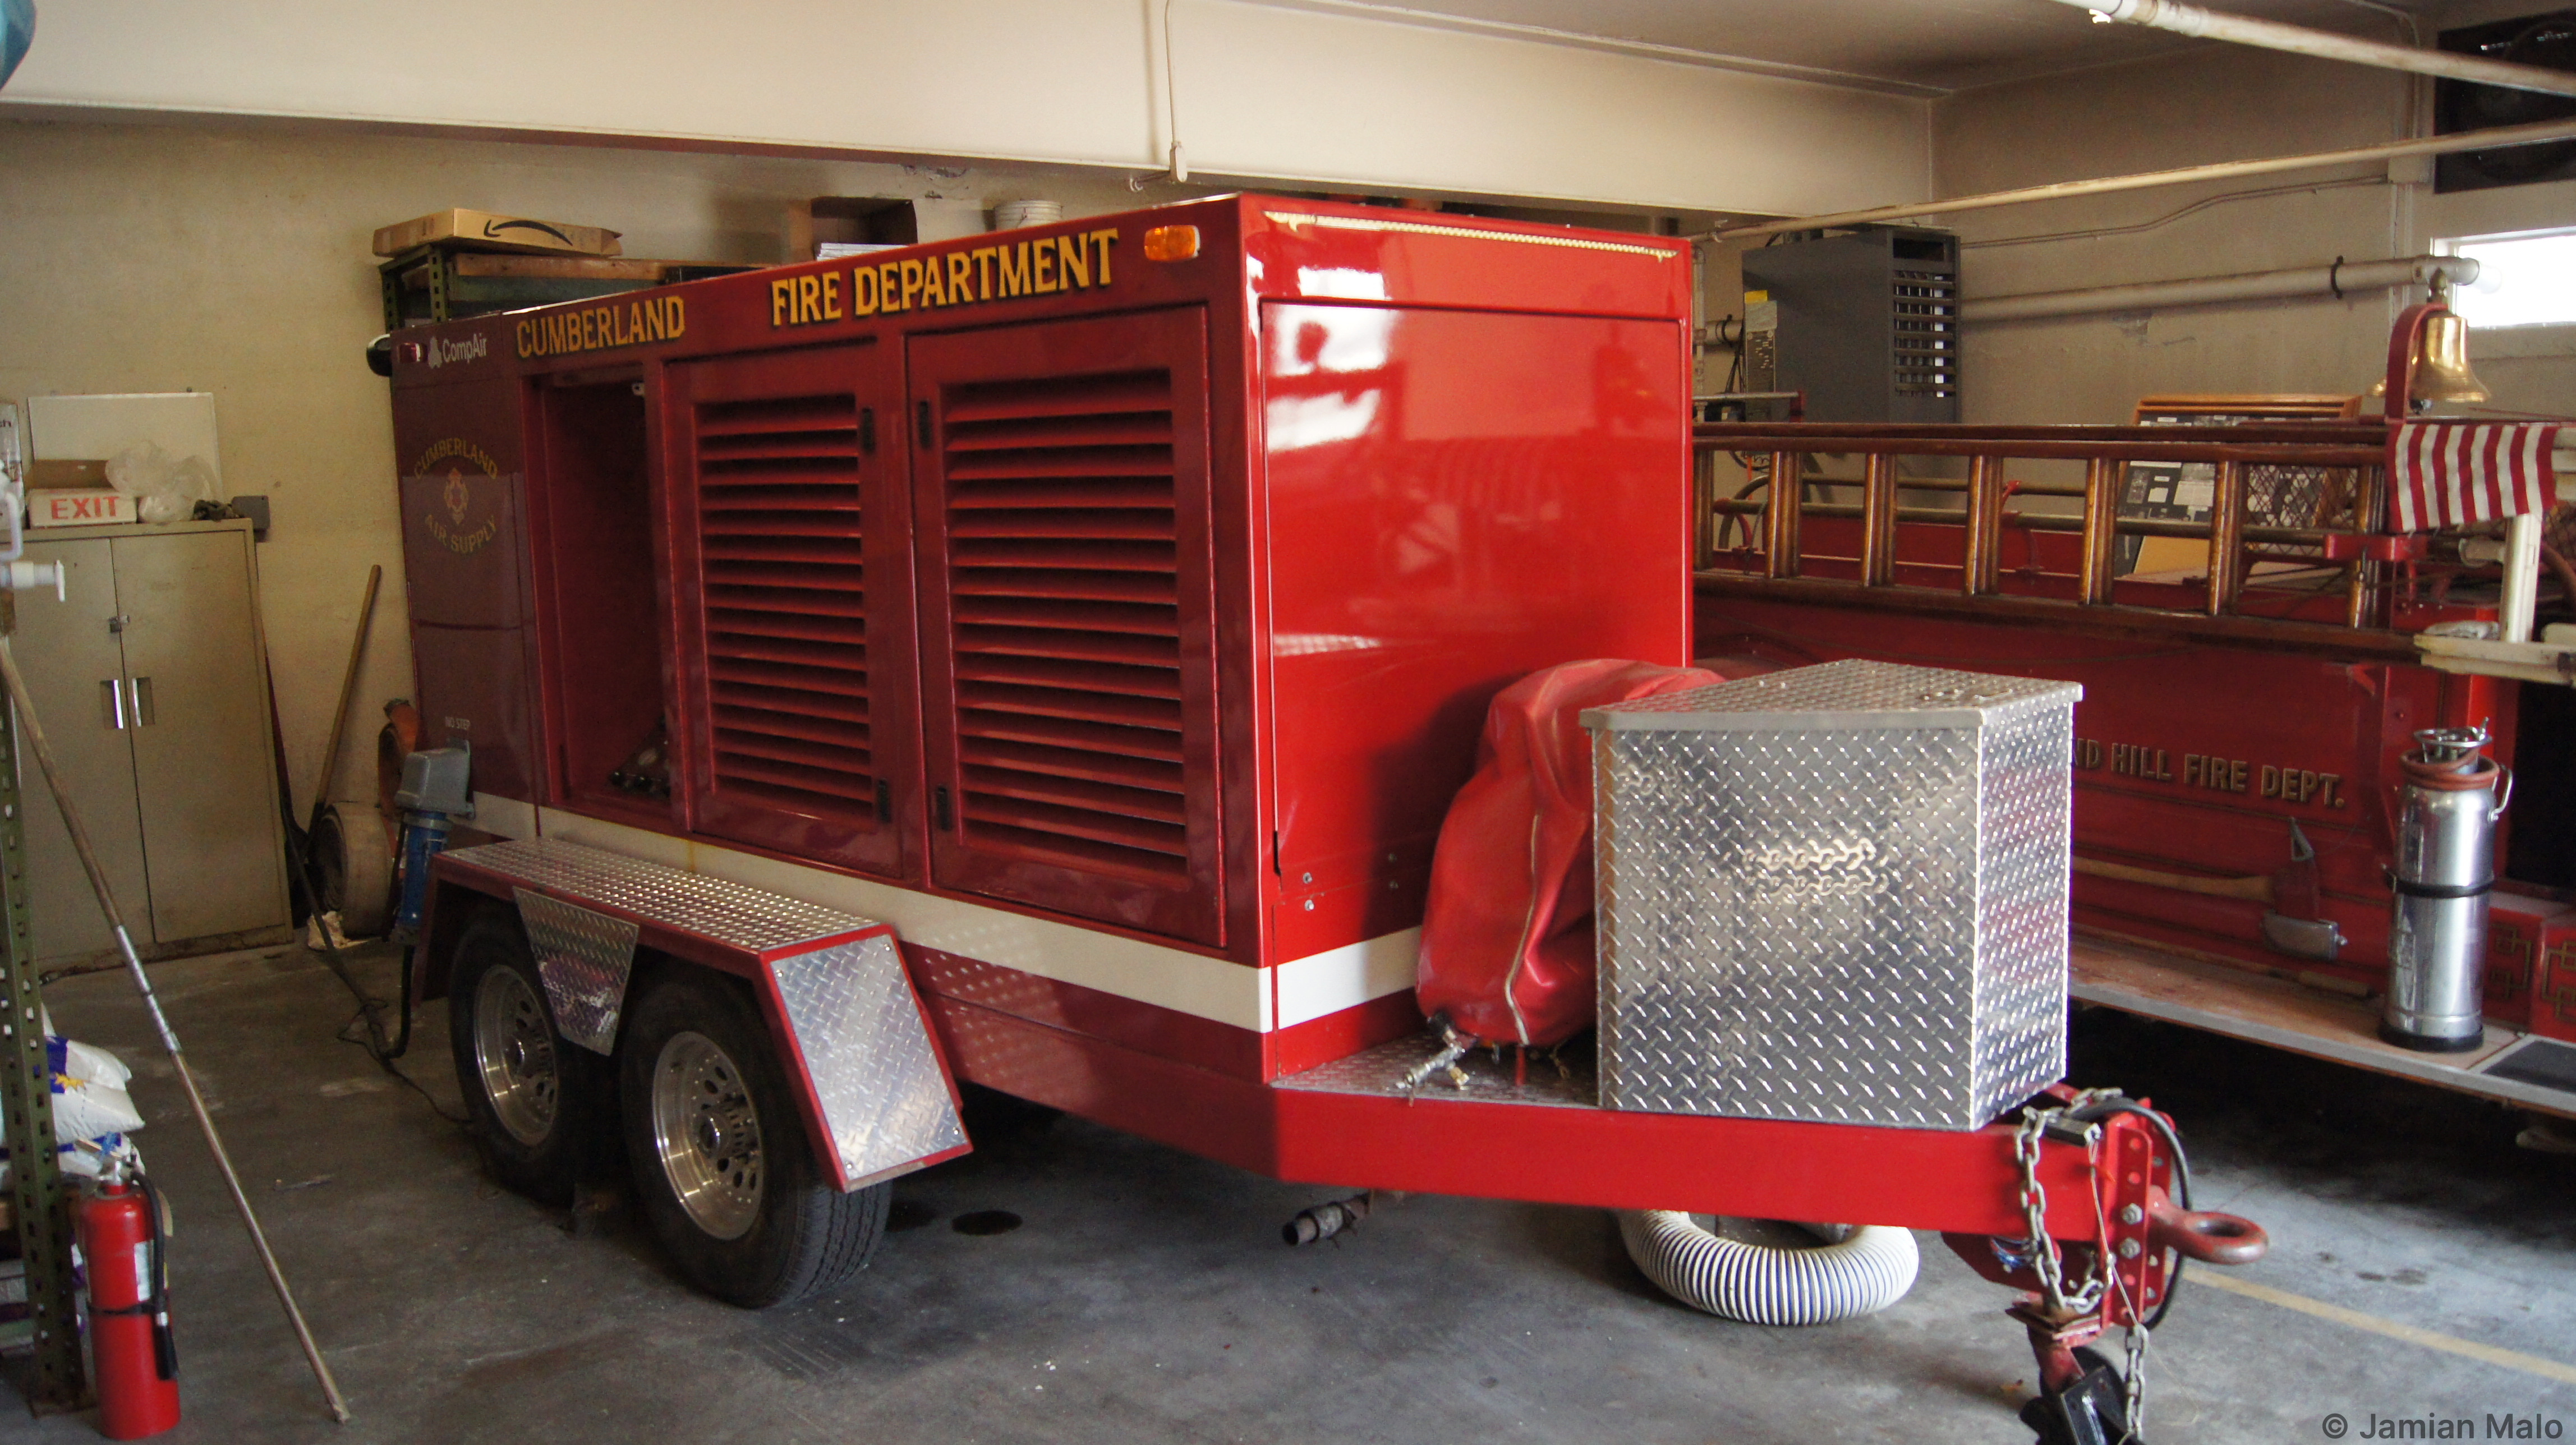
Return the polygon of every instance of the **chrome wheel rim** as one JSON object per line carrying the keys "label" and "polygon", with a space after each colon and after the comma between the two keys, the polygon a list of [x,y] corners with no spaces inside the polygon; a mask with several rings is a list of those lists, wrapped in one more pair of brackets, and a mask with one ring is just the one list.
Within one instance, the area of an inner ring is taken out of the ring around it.
{"label": "chrome wheel rim", "polygon": [[664,1043],[656,1062],[652,1101],[653,1131],[660,1164],[674,1196],[700,1230],[719,1241],[739,1238],[750,1229],[759,1209],[764,1181],[758,1113],[740,1069],[721,1047],[703,1035],[683,1030]]}
{"label": "chrome wheel rim", "polygon": [[532,1147],[544,1143],[554,1126],[559,1102],[559,1070],[551,1025],[542,1002],[517,969],[494,966],[483,973],[474,995],[474,1047],[481,1088],[499,1124],[515,1141]]}

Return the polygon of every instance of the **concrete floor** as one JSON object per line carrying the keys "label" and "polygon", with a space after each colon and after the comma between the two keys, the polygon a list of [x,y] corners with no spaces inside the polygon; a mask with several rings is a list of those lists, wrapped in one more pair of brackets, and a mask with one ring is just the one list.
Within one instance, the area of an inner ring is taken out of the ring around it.
{"label": "concrete floor", "polygon": [[[1348,1241],[1291,1252],[1277,1242],[1280,1223],[1329,1191],[1266,1181],[1073,1120],[898,1183],[898,1231],[855,1286],[822,1301],[755,1316],[692,1295],[631,1221],[576,1239],[555,1215],[488,1184],[462,1135],[334,1034],[352,1012],[342,985],[299,950],[156,964],[153,975],[357,1419],[329,1423],[127,984],[117,973],[68,978],[47,990],[60,1027],[137,1063],[145,1154],[180,1213],[171,1264],[187,1418],[171,1442],[884,1441],[1224,1441],[2017,1442],[2032,1366],[2006,1302],[1926,1235],[1923,1277],[1909,1298],[1879,1316],[1819,1330],[1766,1329],[1722,1322],[1672,1305],[1634,1272],[1603,1212],[1424,1196],[1377,1215]],[[2556,1379],[2210,1288],[2187,1289],[2155,1347],[2148,1434],[2159,1441],[2319,1441],[2336,1413],[2363,1439],[2371,1416],[2414,1417],[2537,1415],[2542,1439],[2576,1434],[2576,1160],[2516,1152],[2510,1116],[2464,1099],[2100,1014],[2078,1032],[2078,1082],[2122,1082],[2177,1113],[2198,1165],[2201,1203],[2251,1215],[2272,1229],[2274,1255],[2241,1277],[2418,1330],[2558,1361]],[[443,1009],[425,1008],[410,1069],[452,1104]],[[95,1440],[88,1416],[36,1419],[0,1403],[0,1442]],[[961,1213],[999,1209],[1026,1220],[1015,1232],[977,1236],[951,1227]]]}

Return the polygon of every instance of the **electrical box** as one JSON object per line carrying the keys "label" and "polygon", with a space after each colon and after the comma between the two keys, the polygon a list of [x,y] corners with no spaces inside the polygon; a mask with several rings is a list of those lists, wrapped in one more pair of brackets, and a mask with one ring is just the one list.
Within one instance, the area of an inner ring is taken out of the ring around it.
{"label": "electrical box", "polygon": [[1747,299],[1744,384],[1747,391],[1794,390],[1806,392],[1805,418],[1809,421],[1935,423],[1961,420],[1958,333],[1958,242],[1950,233],[1920,228],[1876,227],[1757,247],[1741,257]]}

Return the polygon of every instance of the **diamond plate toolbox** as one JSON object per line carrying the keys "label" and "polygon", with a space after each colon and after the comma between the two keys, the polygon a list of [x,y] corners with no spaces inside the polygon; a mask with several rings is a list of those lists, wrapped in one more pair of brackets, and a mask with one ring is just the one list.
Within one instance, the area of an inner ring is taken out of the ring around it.
{"label": "diamond plate toolbox", "polygon": [[1601,1103],[1627,1110],[1963,1130],[1980,1127],[2061,1075],[2064,1066],[2073,684],[1849,660],[1587,710],[1582,721],[1594,732]]}

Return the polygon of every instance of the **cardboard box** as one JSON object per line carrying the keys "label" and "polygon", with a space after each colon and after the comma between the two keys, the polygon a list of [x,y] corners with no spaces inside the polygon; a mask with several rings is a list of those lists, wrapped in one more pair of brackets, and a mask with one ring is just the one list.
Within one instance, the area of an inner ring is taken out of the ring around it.
{"label": "cardboard box", "polygon": [[67,459],[32,460],[26,467],[26,485],[32,489],[69,489],[92,490],[109,486],[105,460]]}
{"label": "cardboard box", "polygon": [[2526,1025],[2532,1033],[2576,1043],[2576,909],[2570,909],[2542,922],[2539,953],[2534,972]]}
{"label": "cardboard box", "polygon": [[2486,961],[2482,992],[2482,1012],[2487,1019],[2514,1029],[2527,1028],[2532,1008],[2532,986],[2541,951],[2542,930],[2548,922],[2576,911],[2555,901],[2498,889],[2490,895]]}
{"label": "cardboard box", "polygon": [[29,524],[32,528],[130,524],[138,521],[133,498],[111,488],[31,491],[28,499]]}
{"label": "cardboard box", "polygon": [[499,251],[608,256],[620,255],[619,232],[597,228],[454,208],[376,230],[372,249],[378,256],[393,256],[431,242],[452,242],[464,248]]}

